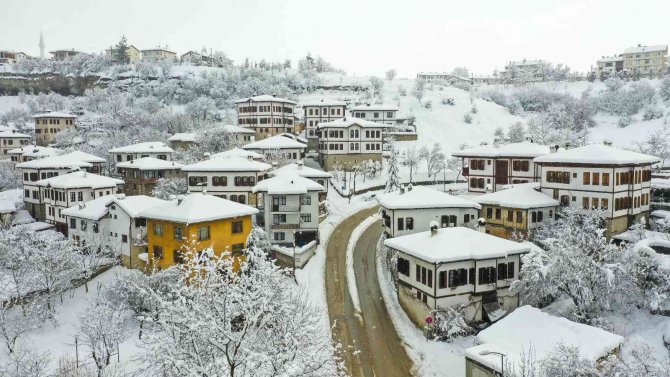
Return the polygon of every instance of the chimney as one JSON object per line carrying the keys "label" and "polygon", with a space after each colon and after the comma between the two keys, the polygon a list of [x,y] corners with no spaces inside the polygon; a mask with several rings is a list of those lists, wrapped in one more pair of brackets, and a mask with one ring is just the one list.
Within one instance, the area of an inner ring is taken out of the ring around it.
{"label": "chimney", "polygon": [[275,169],[278,167],[278,163],[276,162],[272,162],[272,164],[271,164],[274,170]]}
{"label": "chimney", "polygon": [[125,194],[117,194],[116,197],[118,200],[122,200],[125,199]]}
{"label": "chimney", "polygon": [[612,146],[612,141],[608,140],[604,140],[603,143],[603,145],[610,147]]}
{"label": "chimney", "polygon": [[301,160],[297,162],[297,169],[302,170],[304,164],[302,160]]}
{"label": "chimney", "polygon": [[402,185],[400,185],[399,190],[399,192],[401,195],[405,193],[405,187]]}
{"label": "chimney", "polygon": [[429,226],[431,234],[431,237],[436,236],[438,232],[439,226],[437,221],[434,220],[430,222]]}
{"label": "chimney", "polygon": [[411,183],[409,183],[406,188],[407,193],[408,192],[412,191],[413,187]]}
{"label": "chimney", "polygon": [[182,202],[184,198],[184,196],[182,195],[178,195],[177,198],[177,205],[180,205]]}
{"label": "chimney", "polygon": [[550,153],[554,153],[558,152],[559,148],[560,148],[559,145],[555,145],[550,147]]}

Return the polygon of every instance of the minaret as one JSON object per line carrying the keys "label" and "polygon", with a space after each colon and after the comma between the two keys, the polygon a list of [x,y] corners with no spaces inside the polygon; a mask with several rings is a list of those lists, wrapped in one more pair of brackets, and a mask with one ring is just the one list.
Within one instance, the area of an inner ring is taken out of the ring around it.
{"label": "minaret", "polygon": [[43,59],[44,59],[44,53],[45,45],[42,30],[40,33],[39,49],[40,47],[40,58]]}

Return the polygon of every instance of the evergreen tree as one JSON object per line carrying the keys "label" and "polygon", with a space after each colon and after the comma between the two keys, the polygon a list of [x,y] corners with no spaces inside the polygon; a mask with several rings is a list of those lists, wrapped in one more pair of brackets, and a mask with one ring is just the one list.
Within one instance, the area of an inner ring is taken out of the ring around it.
{"label": "evergreen tree", "polygon": [[126,36],[122,36],[121,40],[119,42],[113,52],[113,60],[120,64],[129,64],[129,57],[127,53],[128,48]]}
{"label": "evergreen tree", "polygon": [[388,162],[388,173],[386,186],[384,192],[386,193],[394,191],[399,190],[401,184],[399,174],[399,167],[398,152],[393,141],[390,139],[389,144],[390,156]]}

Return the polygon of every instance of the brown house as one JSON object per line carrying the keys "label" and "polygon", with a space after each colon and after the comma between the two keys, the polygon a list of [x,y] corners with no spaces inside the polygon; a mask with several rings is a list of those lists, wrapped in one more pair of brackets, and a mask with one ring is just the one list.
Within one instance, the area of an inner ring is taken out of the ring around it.
{"label": "brown house", "polygon": [[129,196],[138,195],[144,195],[151,196],[158,180],[165,178],[171,178],[183,176],[181,169],[183,165],[172,161],[163,160],[152,157],[145,157],[116,164],[117,173],[125,180],[125,186],[124,193]]}

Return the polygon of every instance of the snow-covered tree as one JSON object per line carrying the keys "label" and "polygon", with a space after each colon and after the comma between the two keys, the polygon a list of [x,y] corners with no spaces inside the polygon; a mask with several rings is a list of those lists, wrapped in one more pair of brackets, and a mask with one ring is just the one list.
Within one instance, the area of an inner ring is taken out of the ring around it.
{"label": "snow-covered tree", "polygon": [[421,103],[421,101],[425,93],[426,85],[426,81],[421,79],[417,79],[414,84],[413,92],[412,93],[417,100]]}
{"label": "snow-covered tree", "polygon": [[18,188],[22,187],[22,179],[21,174],[19,169],[15,169],[14,164],[8,160],[4,160],[0,162],[0,191],[4,191]]}
{"label": "snow-covered tree", "polygon": [[125,64],[129,63],[129,57],[127,53],[129,48],[125,34],[112,51],[113,59],[116,63],[121,64]]}
{"label": "snow-covered tree", "polygon": [[457,337],[465,336],[474,333],[474,329],[468,325],[463,315],[463,309],[461,308],[456,309],[454,308],[448,307],[442,310],[433,310],[431,314],[434,320],[432,327],[434,337],[438,340],[447,341]]}
{"label": "snow-covered tree", "polygon": [[660,80],[658,90],[660,96],[665,102],[670,101],[670,75],[666,75]]}
{"label": "snow-covered tree", "polygon": [[470,75],[469,71],[467,67],[455,67],[452,71],[451,73],[452,75],[461,77],[466,78],[470,76]]}
{"label": "snow-covered tree", "polygon": [[171,178],[162,178],[158,180],[153,190],[152,195],[157,198],[165,200],[169,199],[173,196],[180,195],[184,195],[188,193],[188,183],[186,177],[175,177]]}
{"label": "snow-covered tree", "polygon": [[511,143],[523,142],[525,139],[525,130],[523,124],[520,122],[516,122],[510,126],[508,130],[507,137],[508,141]]}
{"label": "snow-covered tree", "polygon": [[540,367],[541,375],[545,376],[566,377],[592,377],[600,374],[594,362],[587,359],[582,358],[580,352],[579,348],[565,345],[561,343],[557,345],[545,358],[539,361]]}
{"label": "snow-covered tree", "polygon": [[388,141],[390,155],[388,160],[388,164],[387,179],[385,188],[384,192],[386,193],[395,191],[400,189],[401,185],[401,182],[399,174],[399,158],[395,143],[392,139]]}
{"label": "snow-covered tree", "polygon": [[391,69],[387,71],[386,71],[385,75],[386,79],[390,81],[394,79],[396,76],[396,71],[395,69]]}
{"label": "snow-covered tree", "polygon": [[207,97],[201,96],[188,103],[186,109],[186,113],[190,115],[195,121],[205,121],[211,118],[216,114],[217,110],[215,101],[212,99]]}
{"label": "snow-covered tree", "polygon": [[498,126],[494,131],[494,140],[497,142],[501,143],[505,143],[506,139],[504,129],[503,130],[502,126]]}
{"label": "snow-covered tree", "polygon": [[665,162],[670,156],[670,129],[666,124],[660,129],[650,132],[645,140],[636,142],[637,148],[640,152],[656,156],[661,159],[661,166],[663,166]]}
{"label": "snow-covered tree", "polygon": [[419,152],[418,154],[416,147],[412,146],[405,151],[404,159],[404,163],[409,169],[409,182],[412,183],[413,181],[413,172],[417,169],[420,162]]}
{"label": "snow-covered tree", "polygon": [[429,177],[433,176],[434,180],[436,175],[439,171],[446,169],[445,161],[446,157],[442,150],[440,143],[435,143],[431,149],[428,155],[427,162],[427,172]]}

